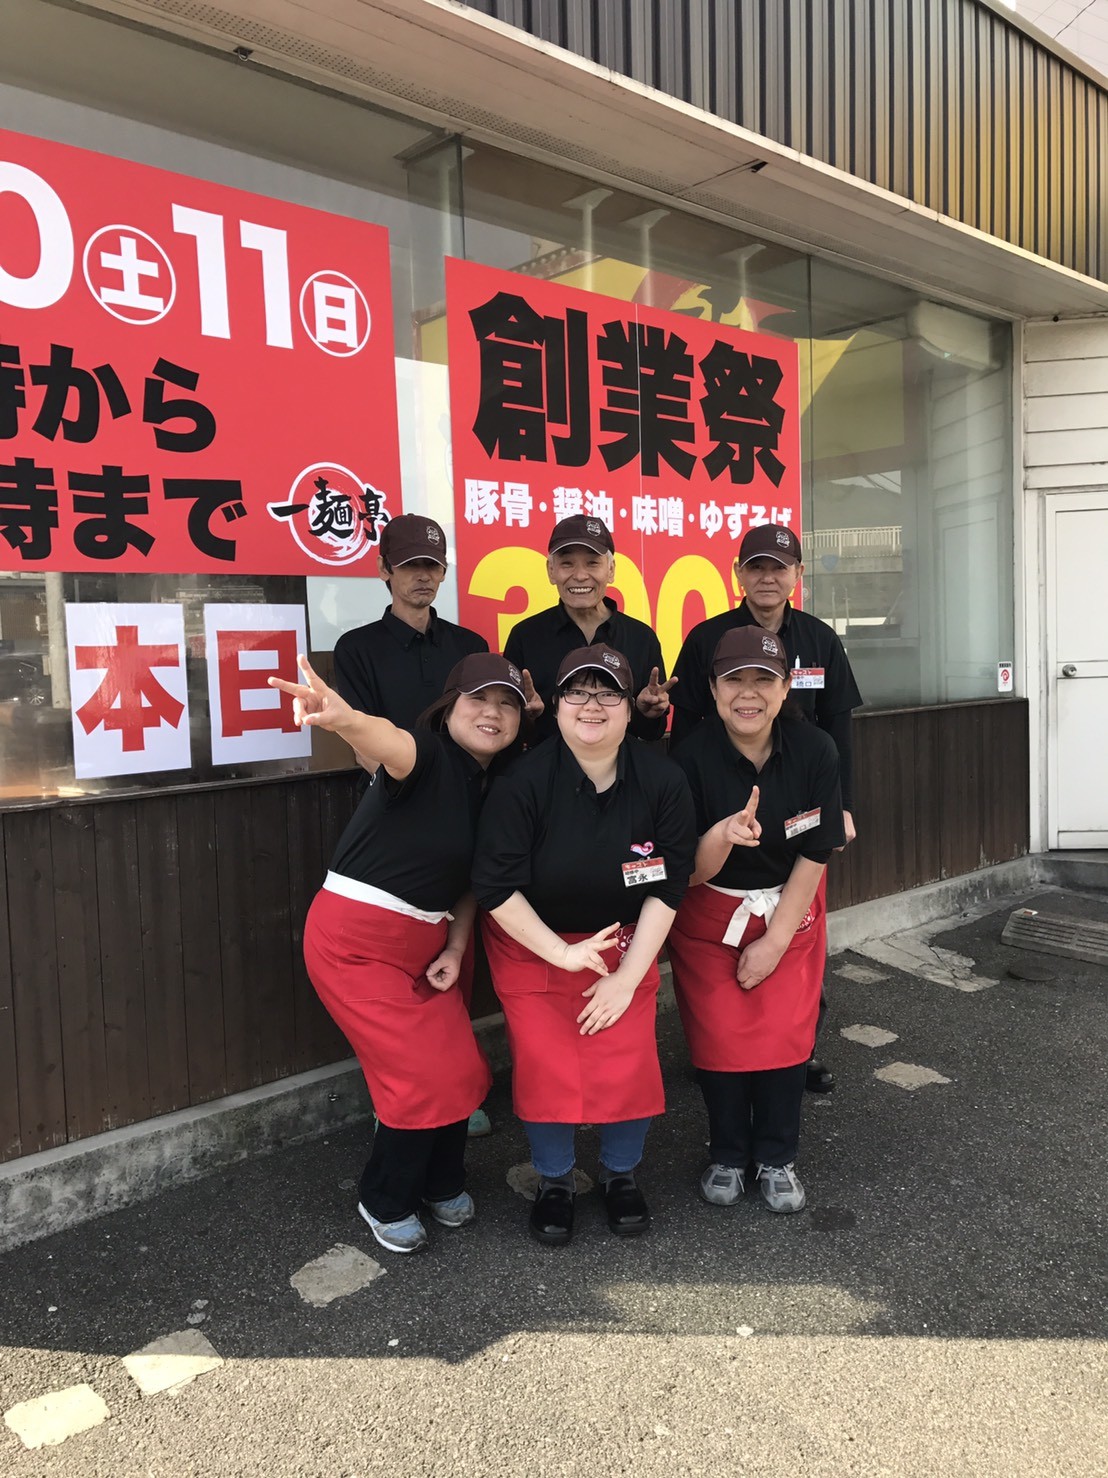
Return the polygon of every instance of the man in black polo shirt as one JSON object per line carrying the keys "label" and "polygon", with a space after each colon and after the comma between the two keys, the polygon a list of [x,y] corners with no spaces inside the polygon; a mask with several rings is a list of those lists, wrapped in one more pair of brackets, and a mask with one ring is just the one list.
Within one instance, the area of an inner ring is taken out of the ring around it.
{"label": "man in black polo shirt", "polygon": [[635,695],[629,733],[643,739],[660,739],[665,731],[672,682],[666,682],[662,654],[657,636],[648,625],[619,611],[606,592],[615,575],[615,547],[611,533],[601,520],[580,514],[560,521],[548,541],[548,577],[559,593],[559,604],[517,623],[508,638],[503,655],[527,672],[545,706],[533,729],[534,744],[556,733],[557,725],[551,702],[561,662],[574,649],[603,644],[624,654],[630,664]]}
{"label": "man in black polo shirt", "polygon": [[404,514],[390,521],[382,531],[377,571],[390,587],[391,603],[381,619],[341,635],[334,649],[335,686],[345,701],[362,712],[387,718],[399,727],[411,729],[420,713],[441,696],[447,675],[458,661],[471,653],[488,650],[487,642],[479,634],[438,617],[432,604],[447,571],[447,545],[442,527],[426,516]]}
{"label": "man in black polo shirt", "polygon": [[[734,569],[745,593],[738,608],[701,621],[687,636],[675,665],[674,715],[671,742],[676,744],[715,708],[709,686],[710,663],[717,644],[726,630],[745,625],[757,625],[777,635],[785,646],[792,671],[791,696],[808,718],[831,736],[839,756],[844,831],[847,845],[854,839],[851,730],[852,710],[862,702],[842,641],[828,624],[791,605],[788,597],[804,575],[800,541],[790,528],[769,524],[748,530],[742,541]],[[814,1057],[808,1068],[808,1091],[829,1092],[834,1087],[834,1076]]]}

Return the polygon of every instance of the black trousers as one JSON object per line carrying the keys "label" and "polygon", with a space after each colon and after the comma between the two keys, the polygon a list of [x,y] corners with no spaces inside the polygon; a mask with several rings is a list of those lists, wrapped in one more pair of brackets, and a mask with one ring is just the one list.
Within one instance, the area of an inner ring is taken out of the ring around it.
{"label": "black trousers", "polygon": [[361,1177],[358,1195],[361,1203],[377,1221],[390,1222],[402,1220],[420,1210],[425,1200],[447,1200],[461,1193],[465,1187],[464,1159],[467,1141],[468,1120],[464,1119],[442,1127],[423,1130],[394,1129],[378,1122],[372,1152]]}
{"label": "black trousers", "polygon": [[750,1072],[717,1072],[700,1069],[696,1073],[707,1107],[710,1129],[710,1161],[745,1171],[752,1160],[771,1167],[792,1163],[797,1155],[806,1072],[806,1062],[790,1067]]}

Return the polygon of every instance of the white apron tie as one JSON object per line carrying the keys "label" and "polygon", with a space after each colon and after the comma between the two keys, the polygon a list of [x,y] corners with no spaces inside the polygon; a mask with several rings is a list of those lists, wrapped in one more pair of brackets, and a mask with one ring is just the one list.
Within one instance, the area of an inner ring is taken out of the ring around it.
{"label": "white apron tie", "polygon": [[740,900],[739,905],[735,910],[724,934],[722,943],[737,948],[741,943],[746,931],[748,920],[752,917],[762,917],[768,926],[781,899],[782,887],[755,890],[729,889],[709,883],[708,887],[717,892]]}

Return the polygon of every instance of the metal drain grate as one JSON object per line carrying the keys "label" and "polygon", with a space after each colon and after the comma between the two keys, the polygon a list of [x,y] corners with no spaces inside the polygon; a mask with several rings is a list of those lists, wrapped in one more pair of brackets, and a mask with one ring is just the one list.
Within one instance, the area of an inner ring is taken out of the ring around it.
{"label": "metal drain grate", "polygon": [[1108,966],[1108,924],[1041,912],[1031,908],[1021,908],[1011,914],[1002,932],[1001,942],[1015,947],[1044,954],[1066,957]]}

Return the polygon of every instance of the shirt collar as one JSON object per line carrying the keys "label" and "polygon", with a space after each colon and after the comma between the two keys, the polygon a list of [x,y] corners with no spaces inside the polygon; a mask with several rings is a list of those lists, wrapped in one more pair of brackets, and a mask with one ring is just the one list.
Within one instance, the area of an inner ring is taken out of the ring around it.
{"label": "shirt collar", "polygon": [[559,734],[558,739],[561,761],[566,765],[567,771],[572,781],[575,794],[590,794],[602,801],[617,792],[625,780],[627,764],[627,739],[622,743],[617,753],[616,779],[612,787],[602,793],[598,793],[592,780],[584,771],[563,738]]}
{"label": "shirt collar", "polygon": [[436,645],[438,641],[437,625],[438,620],[435,608],[431,607],[429,624],[426,633],[421,633],[395,615],[390,604],[381,619],[384,626],[406,651],[416,639],[428,641]]}
{"label": "shirt collar", "polygon": [[[732,763],[748,765],[752,764],[732,742],[723,719],[716,713],[712,716],[716,729],[717,745],[727,760]],[[782,753],[782,728],[780,716],[773,722],[770,759]]]}
{"label": "shirt collar", "polygon": [[[745,595],[736,612],[741,618],[741,624],[750,625],[760,625],[752,610],[747,603]],[[780,630],[782,634],[789,631],[793,609],[790,601],[786,601],[783,614]]]}
{"label": "shirt collar", "polygon": [[[620,613],[619,608],[614,599],[605,596],[602,601],[607,609],[607,614],[593,638],[593,645],[598,639],[602,628],[612,622]],[[576,631],[584,638],[584,633],[569,613],[563,602],[559,600],[557,609],[560,614],[559,629],[571,628]],[[582,644],[586,644],[583,639]]]}

